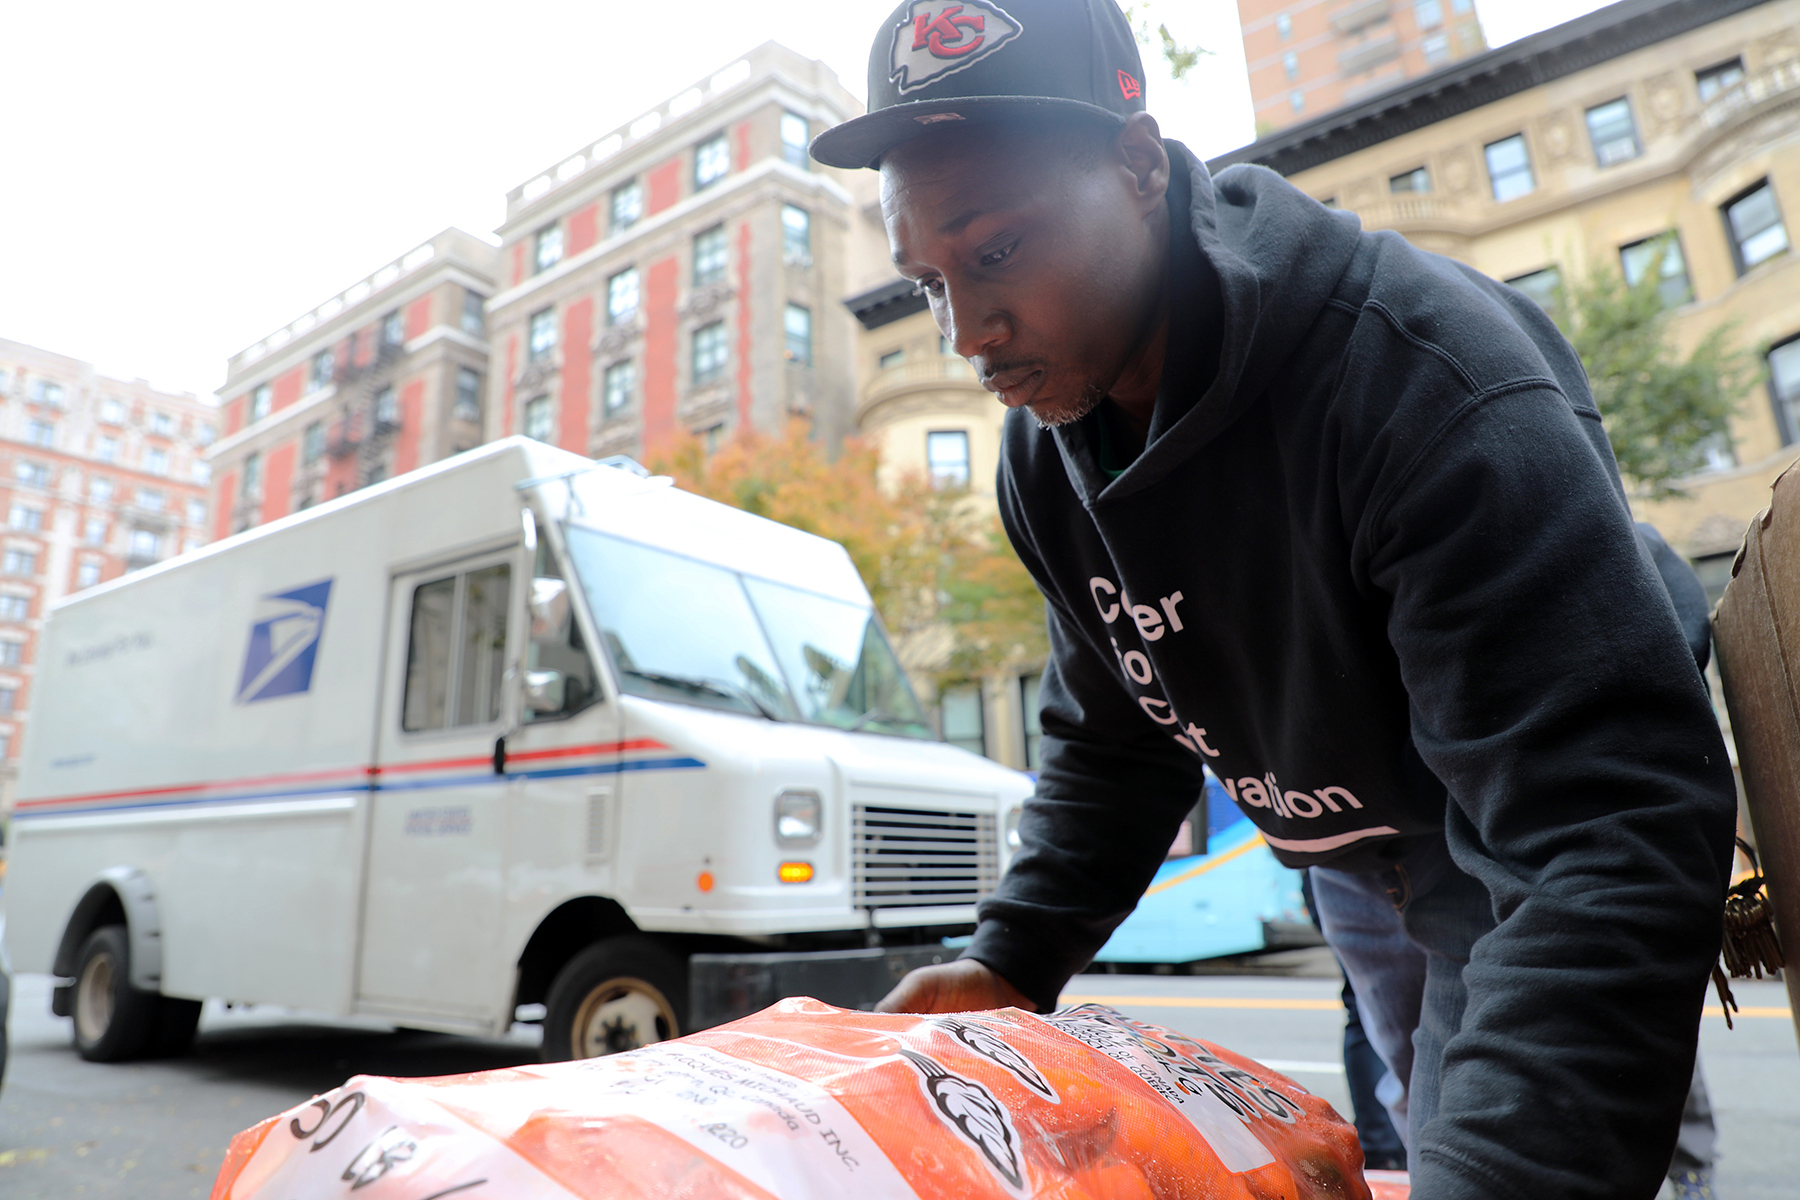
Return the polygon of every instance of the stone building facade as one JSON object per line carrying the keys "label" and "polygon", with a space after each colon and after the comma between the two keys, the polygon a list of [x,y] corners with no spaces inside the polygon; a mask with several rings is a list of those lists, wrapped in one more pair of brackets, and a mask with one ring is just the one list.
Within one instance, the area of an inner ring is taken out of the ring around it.
{"label": "stone building facade", "polygon": [[816,165],[805,152],[812,135],[862,110],[824,65],[769,42],[609,133],[510,193],[500,235],[501,288],[487,307],[496,368],[485,432],[491,438],[520,432],[583,454],[645,456],[682,431],[716,443],[747,427],[773,433],[794,416],[808,421],[828,446],[848,432],[853,418],[853,321],[838,303],[868,232],[857,211],[872,199],[874,181]]}
{"label": "stone building facade", "polygon": [[488,369],[485,304],[496,288],[497,252],[489,243],[457,229],[445,230],[228,360],[226,385],[219,390],[223,434],[212,449],[214,537],[226,537],[473,447],[486,440],[484,406]]}
{"label": "stone building facade", "polygon": [[0,509],[7,521],[0,535],[0,815],[10,809],[16,762],[27,727],[33,679],[40,667],[37,642],[47,608],[56,600],[204,544],[211,523],[203,449],[216,438],[217,409],[192,395],[161,392],[143,380],[112,380],[80,360],[0,338]]}
{"label": "stone building facade", "polygon": [[1660,245],[1670,338],[1684,351],[1722,324],[1762,365],[1762,377],[1703,471],[1682,482],[1687,498],[1657,503],[1635,497],[1633,507],[1690,557],[1716,597],[1747,523],[1767,501],[1769,484],[1800,452],[1800,262],[1790,244],[1800,220],[1800,0],[1627,0],[1213,160],[1215,171],[1232,162],[1258,162],[1278,170],[1316,198],[1355,211],[1367,228],[1389,229],[1550,302],[1557,283],[1602,268],[1636,279]]}
{"label": "stone building facade", "polygon": [[1378,93],[1487,49],[1474,0],[1237,0],[1257,132],[1260,137]]}

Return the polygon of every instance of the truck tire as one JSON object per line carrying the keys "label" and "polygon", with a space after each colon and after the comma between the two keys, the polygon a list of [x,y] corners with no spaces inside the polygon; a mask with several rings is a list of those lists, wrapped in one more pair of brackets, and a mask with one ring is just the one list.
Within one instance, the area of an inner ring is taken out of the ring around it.
{"label": "truck tire", "polygon": [[687,1021],[687,963],[642,936],[624,935],[594,943],[571,959],[557,974],[547,996],[542,1055],[545,1062],[593,1057],[628,1050],[683,1034]]}
{"label": "truck tire", "polygon": [[107,925],[93,931],[83,943],[78,956],[72,1006],[75,1047],[82,1058],[97,1062],[116,1062],[140,1056],[155,1033],[162,996],[134,988],[129,980],[130,956],[127,931],[124,925]]}
{"label": "truck tire", "polygon": [[145,1056],[163,1058],[181,1056],[189,1050],[194,1039],[202,1009],[202,1001],[159,996],[155,1025],[147,1044]]}

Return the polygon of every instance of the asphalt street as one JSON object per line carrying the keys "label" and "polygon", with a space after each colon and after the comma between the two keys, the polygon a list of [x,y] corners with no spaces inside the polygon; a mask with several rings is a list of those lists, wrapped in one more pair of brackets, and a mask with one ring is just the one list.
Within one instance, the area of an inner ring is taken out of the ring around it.
{"label": "asphalt street", "polygon": [[[420,1076],[483,1070],[535,1060],[531,1031],[521,1028],[517,1040],[482,1040],[394,1030],[378,1023],[326,1022],[274,1009],[229,1010],[209,1003],[193,1053],[180,1059],[124,1065],[86,1064],[70,1048],[68,1021],[48,1015],[48,979],[24,975],[16,980],[10,1027],[13,1053],[0,1094],[0,1196],[8,1200],[60,1200],[71,1197],[151,1199],[206,1197],[231,1134],[359,1073]],[[1073,980],[1064,1002],[1097,1001],[1251,1055],[1289,1074],[1348,1113],[1339,1051],[1342,1020],[1334,979],[1242,975],[1172,976],[1088,975]],[[1705,1019],[1703,1056],[1722,1135],[1718,1200],[1790,1200],[1800,1175],[1800,1055],[1779,984],[1738,984],[1745,1013],[1732,1033],[1716,1015]]]}

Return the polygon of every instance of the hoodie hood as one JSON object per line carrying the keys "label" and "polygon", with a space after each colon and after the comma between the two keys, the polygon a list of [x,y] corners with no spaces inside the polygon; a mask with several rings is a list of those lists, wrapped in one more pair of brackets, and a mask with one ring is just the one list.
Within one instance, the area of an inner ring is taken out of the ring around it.
{"label": "hoodie hood", "polygon": [[[1216,436],[1257,401],[1302,342],[1350,264],[1362,233],[1355,215],[1323,207],[1265,167],[1234,165],[1214,180],[1201,160],[1181,142],[1166,141],[1171,161],[1170,205],[1185,207],[1185,215],[1171,211],[1171,268],[1175,278],[1168,356],[1145,450],[1113,481],[1098,469],[1096,428],[1101,412],[1054,432],[1084,504],[1120,499],[1156,482]],[[1193,379],[1175,366],[1204,335],[1197,322],[1217,319],[1222,333],[1217,373],[1202,395],[1193,395]],[[1210,266],[1219,295],[1211,306],[1195,293],[1208,282],[1192,260],[1199,256]]]}

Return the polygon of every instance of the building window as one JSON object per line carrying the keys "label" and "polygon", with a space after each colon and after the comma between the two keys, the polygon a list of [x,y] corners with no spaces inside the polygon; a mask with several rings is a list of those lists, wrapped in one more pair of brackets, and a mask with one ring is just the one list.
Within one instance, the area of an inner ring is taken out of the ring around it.
{"label": "building window", "polygon": [[152,413],[151,422],[151,431],[154,435],[166,437],[174,436],[174,423],[169,414],[161,412]]}
{"label": "building window", "polygon": [[1770,349],[1767,358],[1770,396],[1783,445],[1790,445],[1800,438],[1800,335]]}
{"label": "building window", "polygon": [[1789,249],[1789,243],[1779,207],[1769,182],[1766,178],[1721,206],[1739,276],[1759,264]]}
{"label": "building window", "polygon": [[103,518],[88,518],[84,525],[84,541],[90,545],[104,545],[106,538],[106,523]]}
{"label": "building window", "polygon": [[537,231],[535,236],[534,259],[534,274],[546,270],[560,262],[563,256],[563,231],[560,224],[553,224]]}
{"label": "building window", "polygon": [[696,386],[712,383],[723,378],[728,359],[728,348],[726,327],[722,321],[714,321],[695,330],[692,339],[692,382]]}
{"label": "building window", "polygon": [[325,449],[325,431],[323,421],[314,421],[307,425],[302,436],[301,456],[303,465],[310,467],[316,464],[323,457]]}
{"label": "building window", "polygon": [[1494,200],[1504,202],[1528,194],[1536,188],[1526,144],[1522,135],[1515,135],[1484,146]]}
{"label": "building window", "polygon": [[[0,687],[0,712],[11,713],[16,710],[16,687],[9,685]],[[10,754],[10,743],[12,734],[9,730],[4,736],[8,754]]]}
{"label": "building window", "polygon": [[471,290],[465,290],[460,321],[463,332],[476,336],[482,336],[485,332],[484,296]]}
{"label": "building window", "polygon": [[15,503],[10,508],[8,525],[11,529],[28,533],[39,533],[43,527],[43,513],[41,509]]}
{"label": "building window", "polygon": [[531,315],[528,330],[528,362],[539,363],[549,359],[556,347],[557,337],[554,309],[545,309]]}
{"label": "building window", "polygon": [[1296,90],[1290,93],[1289,98],[1290,107],[1292,111],[1297,113],[1303,111],[1305,104],[1304,94],[1300,90]]}
{"label": "building window", "polygon": [[970,468],[969,437],[966,431],[928,431],[926,438],[926,454],[929,479],[934,487],[967,487],[971,476]]}
{"label": "building window", "polygon": [[610,205],[611,227],[615,234],[630,229],[643,216],[643,191],[640,183],[634,180],[616,188],[612,193]]}
{"label": "building window", "polygon": [[730,169],[730,153],[726,133],[722,132],[697,145],[694,152],[694,186],[696,191],[706,188],[726,175]]}
{"label": "building window", "polygon": [[26,621],[29,616],[29,598],[25,596],[13,595],[0,595],[0,619],[14,621]]}
{"label": "building window", "polygon": [[553,416],[550,397],[546,395],[536,397],[527,402],[524,411],[524,430],[525,436],[544,442],[550,442],[553,438]]}
{"label": "building window", "polygon": [[784,161],[801,169],[809,169],[809,158],[807,150],[810,130],[806,119],[792,112],[783,112],[780,121],[780,133]]}
{"label": "building window", "polygon": [[95,455],[101,462],[112,463],[117,461],[119,452],[119,443],[117,438],[110,436],[102,436],[97,439]]}
{"label": "building window", "polygon": [[1431,191],[1431,182],[1429,170],[1424,165],[1389,178],[1390,193],[1427,193]]}
{"label": "building window", "polygon": [[385,314],[381,322],[381,342],[383,346],[402,346],[405,340],[403,313],[397,309]]}
{"label": "building window", "polygon": [[25,460],[19,460],[14,467],[15,478],[19,483],[38,488],[48,488],[50,484],[50,471],[46,464]]}
{"label": "building window", "polygon": [[36,574],[37,566],[37,556],[35,551],[23,549],[6,549],[0,559],[0,571],[7,575],[22,576],[31,576]]}
{"label": "building window", "polygon": [[101,504],[110,503],[114,494],[114,486],[112,480],[102,477],[95,477],[90,480],[89,487],[89,494],[92,501]]}
{"label": "building window", "polygon": [[878,359],[878,368],[884,370],[901,365],[904,361],[905,353],[903,349],[899,349],[882,354]]}
{"label": "building window", "polygon": [[1621,264],[1627,284],[1635,287],[1660,260],[1658,291],[1665,307],[1676,307],[1690,301],[1693,297],[1678,236],[1672,232],[1622,246],[1620,252]]}
{"label": "building window", "polygon": [[123,424],[125,420],[125,410],[123,404],[115,398],[106,398],[101,403],[99,410],[100,421],[116,425]]}
{"label": "building window", "polygon": [[51,423],[33,418],[28,421],[27,430],[27,441],[34,445],[47,448],[54,446],[55,434],[55,426]]}
{"label": "building window", "polygon": [[810,267],[812,260],[810,250],[810,215],[807,210],[793,205],[783,204],[781,212],[784,263]]}
{"label": "building window", "polygon": [[154,561],[161,555],[161,541],[159,535],[151,530],[135,529],[131,531],[128,546],[128,558],[141,561]]}
{"label": "building window", "polygon": [[136,503],[139,508],[147,511],[158,512],[163,510],[166,500],[164,493],[156,489],[138,488],[136,495]]}
{"label": "building window", "polygon": [[640,280],[637,268],[628,268],[611,276],[607,282],[607,320],[609,325],[620,325],[628,323],[636,316],[640,303]]}
{"label": "building window", "polygon": [[29,397],[32,402],[53,407],[60,407],[63,401],[64,391],[62,384],[43,379],[33,379],[29,388]]}
{"label": "building window", "polygon": [[940,712],[943,740],[979,755],[986,753],[983,705],[980,685],[971,683],[945,689],[940,695]]}
{"label": "building window", "polygon": [[1740,58],[1735,57],[1727,61],[1696,71],[1696,82],[1699,99],[1704,103],[1741,83],[1746,75]]}
{"label": "building window", "polygon": [[454,419],[479,424],[482,415],[480,398],[481,378],[478,372],[470,368],[464,367],[458,369],[453,415]]}
{"label": "building window", "polygon": [[321,390],[331,384],[335,371],[335,355],[333,350],[329,348],[318,353],[312,360],[309,381],[310,390],[315,391]]}
{"label": "building window", "polygon": [[1297,54],[1290,51],[1283,56],[1283,67],[1286,78],[1291,81],[1297,78],[1299,74],[1299,63]]}
{"label": "building window", "polygon": [[262,492],[262,478],[260,454],[253,452],[245,458],[239,495],[246,500],[260,499]]}
{"label": "building window", "polygon": [[726,278],[728,263],[728,249],[726,231],[722,224],[702,231],[693,238],[693,287],[703,287],[723,283]]}
{"label": "building window", "polygon": [[603,400],[604,412],[609,416],[623,412],[629,405],[635,389],[635,364],[628,360],[613,364],[606,369],[603,376]]}
{"label": "building window", "polygon": [[1438,28],[1443,24],[1444,18],[1441,0],[1414,0],[1414,14],[1416,23],[1421,30],[1429,30]]}
{"label": "building window", "polygon": [[401,424],[401,415],[396,391],[391,385],[382,387],[377,393],[375,399],[375,419],[378,427],[395,428]]}
{"label": "building window", "polygon": [[0,666],[15,667],[21,665],[23,660],[23,646],[20,642],[8,640],[0,640]]}
{"label": "building window", "polygon": [[160,476],[167,476],[169,469],[169,456],[167,451],[156,447],[152,447],[146,450],[145,459],[145,470],[149,473]]}
{"label": "building window", "polygon": [[204,526],[206,519],[207,511],[205,502],[201,500],[190,498],[187,504],[187,521],[193,526]]}
{"label": "building window", "polygon": [[198,426],[197,437],[199,444],[204,447],[209,446],[216,440],[216,431],[214,426],[209,423],[205,423]]}
{"label": "building window", "polygon": [[80,563],[77,570],[77,586],[84,589],[97,585],[101,580],[102,567],[99,562],[88,560]]}
{"label": "building window", "polygon": [[1641,152],[1628,99],[1623,97],[1586,110],[1586,119],[1597,163],[1601,168],[1639,157]]}
{"label": "building window", "polygon": [[1040,696],[1041,674],[1028,674],[1019,676],[1019,688],[1025,763],[1026,770],[1037,770],[1041,764],[1041,744],[1042,738]]}
{"label": "building window", "polygon": [[812,362],[811,319],[810,309],[790,302],[784,312],[785,357],[790,362],[810,366]]}
{"label": "building window", "polygon": [[1562,284],[1559,268],[1549,267],[1505,280],[1508,285],[1523,293],[1547,313],[1555,313]]}
{"label": "building window", "polygon": [[1283,41],[1291,37],[1292,28],[1290,15],[1286,13],[1277,15],[1276,24],[1278,35]]}
{"label": "building window", "polygon": [[267,382],[256,387],[251,393],[249,409],[248,423],[253,424],[267,417],[272,409],[272,385]]}
{"label": "building window", "polygon": [[1448,61],[1450,54],[1450,41],[1444,32],[1432,32],[1422,38],[1420,44],[1423,55],[1428,65],[1436,66]]}

